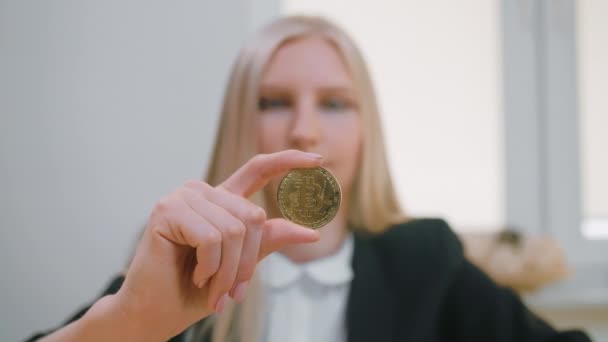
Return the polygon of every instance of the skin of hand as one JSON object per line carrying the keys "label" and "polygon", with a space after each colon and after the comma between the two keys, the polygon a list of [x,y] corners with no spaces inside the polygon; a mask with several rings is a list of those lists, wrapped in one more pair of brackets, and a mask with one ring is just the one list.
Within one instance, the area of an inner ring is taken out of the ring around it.
{"label": "skin of hand", "polygon": [[[192,324],[216,311],[221,311],[229,295],[238,301],[243,299],[247,284],[258,262],[268,254],[293,244],[316,242],[319,238],[318,232],[281,219],[267,219],[264,210],[246,199],[260,190],[273,178],[283,174],[290,169],[321,166],[323,158],[319,155],[295,150],[286,150],[280,152],[258,155],[252,158],[220,185],[215,187],[201,181],[189,181],[158,202],[151,213],[148,225],[139,244],[123,285],[117,294],[100,299],[82,319],[53,334],[57,340],[82,340],[85,336],[101,340],[109,338],[128,338],[132,340],[166,340],[178,334]],[[113,331],[111,337],[108,328]]]}

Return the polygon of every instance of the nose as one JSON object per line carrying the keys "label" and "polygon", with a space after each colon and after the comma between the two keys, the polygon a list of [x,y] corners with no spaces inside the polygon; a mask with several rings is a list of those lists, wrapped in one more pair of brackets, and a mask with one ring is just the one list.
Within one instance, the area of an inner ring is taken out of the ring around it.
{"label": "nose", "polygon": [[321,128],[319,120],[319,114],[316,108],[315,103],[311,100],[303,100],[298,103],[294,114],[290,132],[290,143],[293,148],[299,149],[305,151],[313,151],[316,146],[319,142]]}

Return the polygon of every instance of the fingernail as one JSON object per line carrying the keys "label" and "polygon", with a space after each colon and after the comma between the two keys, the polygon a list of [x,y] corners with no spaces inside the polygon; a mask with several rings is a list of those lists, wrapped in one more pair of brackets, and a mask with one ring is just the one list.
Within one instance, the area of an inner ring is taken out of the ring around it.
{"label": "fingernail", "polygon": [[215,311],[218,313],[222,313],[222,312],[224,309],[224,307],[228,299],[228,295],[226,294],[224,294],[218,301],[216,305]]}
{"label": "fingernail", "polygon": [[307,155],[312,158],[317,159],[322,159],[323,157],[322,155],[315,153],[310,152],[306,152]]}
{"label": "fingernail", "polygon": [[233,292],[233,298],[236,302],[240,302],[245,298],[247,287],[248,289],[248,281],[244,281],[244,282],[239,283],[235,288]]}

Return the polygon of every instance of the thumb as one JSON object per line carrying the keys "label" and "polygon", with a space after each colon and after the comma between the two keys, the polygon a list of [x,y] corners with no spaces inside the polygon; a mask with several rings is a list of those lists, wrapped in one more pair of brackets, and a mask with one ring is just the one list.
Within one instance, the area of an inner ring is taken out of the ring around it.
{"label": "thumb", "polygon": [[271,253],[281,249],[291,244],[310,243],[318,241],[320,237],[319,232],[315,230],[301,226],[281,218],[276,219],[271,219],[266,221],[262,238],[258,260],[262,260],[266,256]]}

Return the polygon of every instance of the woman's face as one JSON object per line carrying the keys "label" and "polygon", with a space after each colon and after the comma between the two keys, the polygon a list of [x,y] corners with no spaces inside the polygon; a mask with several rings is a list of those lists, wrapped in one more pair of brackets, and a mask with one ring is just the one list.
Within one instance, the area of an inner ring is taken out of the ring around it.
{"label": "woman's face", "polygon": [[[324,166],[336,176],[342,188],[344,195],[348,196],[357,171],[362,143],[362,132],[357,100],[352,79],[336,48],[322,37],[310,36],[290,41],[278,49],[268,64],[262,78],[260,87],[258,131],[258,149],[260,153],[270,153],[288,149],[294,149],[321,154],[325,157]],[[280,180],[274,180],[268,187],[269,194],[275,194]]]}

